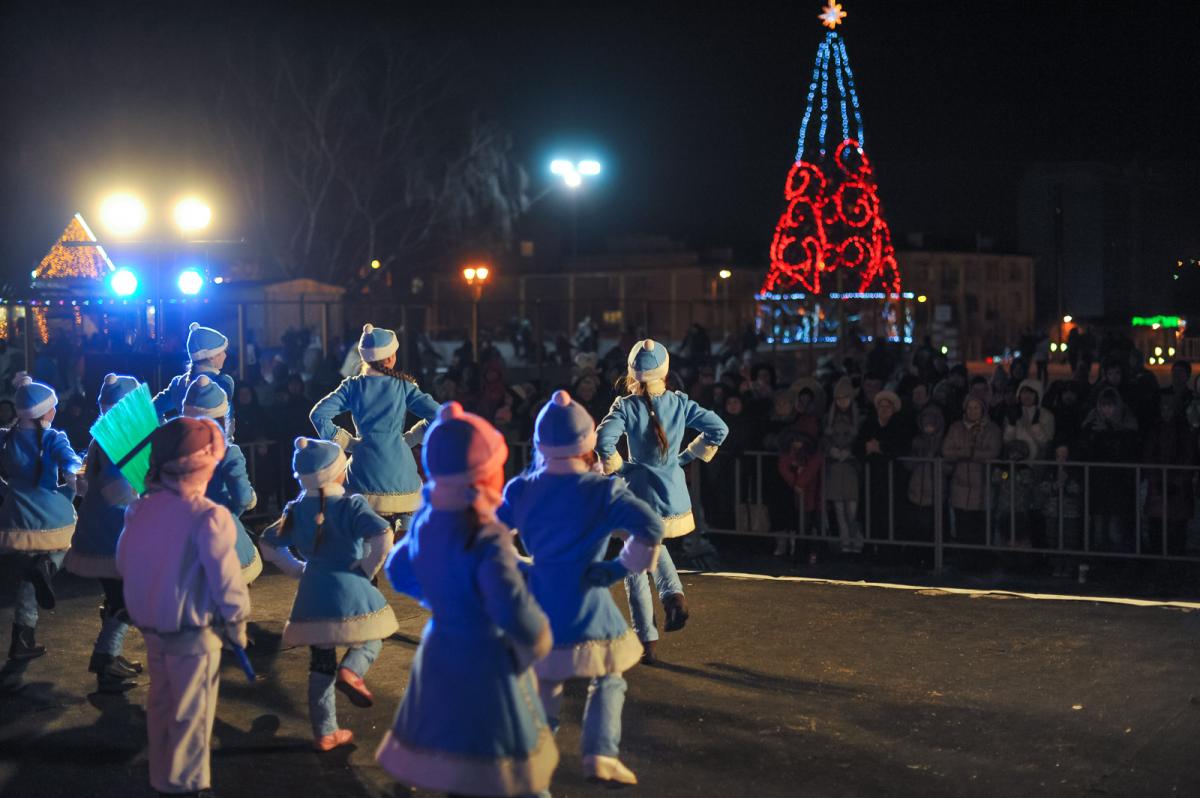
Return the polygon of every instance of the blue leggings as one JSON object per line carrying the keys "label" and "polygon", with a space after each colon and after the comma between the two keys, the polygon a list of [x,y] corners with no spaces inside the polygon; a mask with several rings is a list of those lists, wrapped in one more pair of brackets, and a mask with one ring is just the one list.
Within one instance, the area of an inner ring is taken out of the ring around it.
{"label": "blue leggings", "polygon": [[[321,738],[338,730],[336,711],[336,695],[334,687],[337,667],[336,650],[332,647],[320,647],[312,646],[308,691],[310,718],[315,738]],[[347,668],[361,677],[365,675],[381,651],[383,641],[377,640],[350,647],[342,659],[339,667]]]}
{"label": "blue leggings", "polygon": [[[633,626],[639,640],[643,642],[656,641],[659,636],[654,620],[653,603],[646,574],[629,574],[624,581],[630,608],[630,613]],[[660,550],[657,564],[653,571],[653,577],[661,600],[673,594],[683,594],[683,587],[668,549],[664,544]]]}

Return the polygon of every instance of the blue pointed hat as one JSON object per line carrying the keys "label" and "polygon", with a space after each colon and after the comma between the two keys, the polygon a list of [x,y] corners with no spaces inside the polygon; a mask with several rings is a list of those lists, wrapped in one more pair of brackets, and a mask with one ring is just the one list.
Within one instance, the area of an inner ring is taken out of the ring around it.
{"label": "blue pointed hat", "polygon": [[132,377],[110,373],[104,377],[98,397],[98,402],[101,412],[105,412],[139,386],[138,380]]}
{"label": "blue pointed hat", "polygon": [[37,419],[42,417],[57,405],[58,399],[54,390],[49,386],[35,381],[24,372],[19,372],[12,382],[16,389],[14,402],[18,418],[28,420]]}
{"label": "blue pointed hat", "polygon": [[225,335],[214,329],[201,326],[196,322],[192,322],[189,327],[189,334],[187,340],[187,349],[192,362],[208,360],[226,350],[229,342]]}
{"label": "blue pointed hat", "polygon": [[184,415],[190,417],[220,419],[225,418],[229,412],[228,396],[223,388],[206,374],[201,374],[189,384],[184,397],[182,410]]}
{"label": "blue pointed hat", "polygon": [[636,343],[630,351],[627,362],[629,374],[640,382],[647,382],[653,380],[665,380],[669,369],[669,354],[666,347],[651,339],[646,339]]}
{"label": "blue pointed hat", "polygon": [[583,406],[577,402],[565,391],[560,390],[555,392],[538,414],[535,425],[534,444],[546,458],[563,458],[576,456],[595,450],[596,434],[594,420]]}
{"label": "blue pointed hat", "polygon": [[370,363],[386,359],[398,350],[398,342],[394,331],[382,328],[377,328],[368,323],[364,325],[359,344],[360,355],[365,362]]}
{"label": "blue pointed hat", "polygon": [[294,453],[292,463],[294,475],[305,490],[316,490],[338,477],[347,467],[349,462],[340,446],[330,441],[303,437],[297,437],[294,443]]}

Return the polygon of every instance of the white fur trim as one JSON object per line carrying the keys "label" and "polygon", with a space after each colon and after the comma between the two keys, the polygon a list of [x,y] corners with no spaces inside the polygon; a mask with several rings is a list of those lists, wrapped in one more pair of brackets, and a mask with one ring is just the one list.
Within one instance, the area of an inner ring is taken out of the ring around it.
{"label": "white fur trim", "polygon": [[20,529],[16,528],[0,529],[0,551],[33,552],[50,552],[68,550],[75,530],[75,521],[68,525],[52,529]]}
{"label": "white fur trim", "polygon": [[115,579],[119,580],[122,578],[116,567],[115,555],[96,555],[80,553],[77,549],[72,548],[68,551],[63,564],[64,569],[80,577],[102,579]]}
{"label": "white fur trim", "polygon": [[332,442],[340,446],[344,450],[349,450],[355,438],[344,428],[339,427],[333,437]]}
{"label": "white fur trim", "polygon": [[615,473],[621,469],[624,463],[623,459],[619,453],[614,451],[610,456],[604,458],[602,465],[604,475],[610,475]]}
{"label": "white fur trim", "polygon": [[198,406],[185,404],[182,408],[184,416],[196,418],[222,419],[228,415],[229,411],[229,405],[227,397],[221,404],[213,408],[203,408]]}
{"label": "white fur trim", "polygon": [[672,516],[664,517],[664,538],[675,538],[684,536],[695,530],[695,523],[692,510],[687,511],[687,512]]}
{"label": "white fur trim", "polygon": [[308,645],[327,646],[334,645],[355,645],[375,640],[384,640],[400,629],[394,613],[388,604],[377,611],[356,617],[303,620],[285,624],[283,632],[283,646]]}
{"label": "white fur trim", "polygon": [[648,545],[634,537],[630,536],[626,541],[617,559],[630,573],[643,573],[653,569],[658,559],[661,548],[658,544]]}
{"label": "white fur trim", "polygon": [[594,428],[587,436],[574,443],[556,446],[538,444],[537,449],[547,458],[560,458],[571,457],[589,452],[595,449],[597,436]]}
{"label": "white fur trim", "polygon": [[392,515],[417,511],[421,504],[421,490],[408,493],[386,493],[380,494],[362,493],[372,510],[379,514],[386,515]]}
{"label": "white fur trim", "polygon": [[339,451],[337,456],[333,462],[315,472],[303,474],[294,471],[294,476],[306,491],[316,491],[326,484],[334,481],[348,467],[350,462],[343,451]]}
{"label": "white fur trim", "polygon": [[713,459],[718,450],[718,446],[706,443],[703,435],[698,435],[688,446],[686,450],[689,453],[695,458],[707,463]]}
{"label": "white fur trim", "polygon": [[[551,778],[559,760],[559,753],[549,728],[545,726],[539,729],[537,742],[528,756],[522,759],[510,757],[501,758],[475,757],[437,750],[415,748],[401,741],[389,730],[376,752],[376,759],[384,769],[400,782],[423,789],[456,794],[487,796],[507,796],[534,795],[550,788]],[[531,704],[539,700],[535,694],[526,698]]]}
{"label": "white fur trim", "polygon": [[402,435],[406,444],[410,449],[423,444],[430,423],[426,419],[421,419]]}
{"label": "white fur trim", "polygon": [[32,420],[41,418],[58,404],[58,399],[56,394],[52,391],[48,397],[37,404],[27,408],[17,410],[17,417],[21,419]]}
{"label": "white fur trim", "polygon": [[248,586],[257,579],[263,570],[263,561],[258,552],[257,547],[255,547],[255,552],[254,559],[248,564],[240,569],[244,583]]}
{"label": "white fur trim", "polygon": [[627,671],[639,662],[643,653],[643,646],[631,628],[618,638],[584,641],[572,646],[554,647],[549,654],[535,665],[535,670],[539,678],[548,681],[563,681],[574,678],[589,678]]}
{"label": "white fur trim", "polygon": [[229,343],[227,339],[224,343],[217,347],[199,350],[189,353],[189,359],[194,363],[198,361],[206,361],[227,350]]}

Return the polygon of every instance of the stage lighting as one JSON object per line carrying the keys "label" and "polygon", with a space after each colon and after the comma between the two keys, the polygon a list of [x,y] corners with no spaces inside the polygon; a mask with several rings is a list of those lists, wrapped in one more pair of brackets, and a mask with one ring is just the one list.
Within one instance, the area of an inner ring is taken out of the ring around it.
{"label": "stage lighting", "polygon": [[137,290],[139,283],[138,279],[134,272],[126,268],[120,268],[113,273],[110,277],[109,282],[110,287],[114,294],[120,297],[128,297],[134,294]]}
{"label": "stage lighting", "polygon": [[177,285],[181,293],[191,296],[197,295],[202,289],[205,281],[203,276],[197,269],[188,269],[179,274]]}
{"label": "stage lighting", "polygon": [[197,197],[189,197],[180,201],[174,208],[174,219],[180,230],[186,233],[196,232],[207,227],[211,221],[212,215],[211,207]]}
{"label": "stage lighting", "polygon": [[137,232],[144,226],[147,219],[147,210],[141,200],[131,194],[120,193],[112,195],[105,199],[101,206],[101,219],[105,227],[113,234],[117,236],[128,236]]}

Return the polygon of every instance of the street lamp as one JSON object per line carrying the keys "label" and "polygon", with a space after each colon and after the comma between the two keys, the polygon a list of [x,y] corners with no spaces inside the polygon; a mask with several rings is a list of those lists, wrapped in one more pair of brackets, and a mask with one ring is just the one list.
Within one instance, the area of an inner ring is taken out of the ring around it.
{"label": "street lamp", "polygon": [[585,177],[596,177],[601,173],[602,169],[601,163],[594,159],[586,159],[575,162],[565,159],[560,158],[550,161],[550,171],[561,179],[566,187],[572,192],[571,205],[572,223],[571,227],[572,249],[572,255],[577,254],[577,198],[573,195],[583,184]]}
{"label": "street lamp", "polygon": [[481,264],[465,266],[462,271],[463,276],[472,292],[471,336],[472,348],[472,358],[478,361],[478,307],[482,294],[483,285],[489,279],[490,271],[488,266]]}
{"label": "street lamp", "polygon": [[143,202],[134,195],[127,193],[116,193],[103,200],[100,210],[101,219],[105,227],[114,235],[123,237],[135,234],[144,226],[147,219],[147,209]]}
{"label": "street lamp", "polygon": [[176,224],[182,232],[187,233],[197,232],[207,227],[212,220],[212,211],[209,205],[197,197],[186,197],[176,204],[173,213]]}

